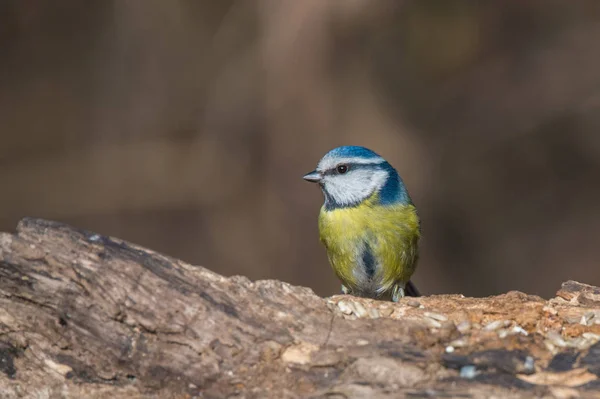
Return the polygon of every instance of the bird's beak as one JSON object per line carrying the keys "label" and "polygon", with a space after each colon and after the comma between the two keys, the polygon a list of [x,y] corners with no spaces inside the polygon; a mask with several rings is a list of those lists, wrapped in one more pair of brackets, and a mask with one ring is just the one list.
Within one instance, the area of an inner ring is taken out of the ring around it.
{"label": "bird's beak", "polygon": [[323,176],[318,172],[315,170],[303,176],[303,179],[309,182],[317,183],[321,181]]}

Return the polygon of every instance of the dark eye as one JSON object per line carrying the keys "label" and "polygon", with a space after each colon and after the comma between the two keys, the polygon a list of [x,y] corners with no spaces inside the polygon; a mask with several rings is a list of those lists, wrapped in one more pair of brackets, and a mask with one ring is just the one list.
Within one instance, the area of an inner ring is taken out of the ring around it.
{"label": "dark eye", "polygon": [[342,165],[338,165],[336,169],[339,174],[345,174],[348,170],[348,166],[343,164]]}

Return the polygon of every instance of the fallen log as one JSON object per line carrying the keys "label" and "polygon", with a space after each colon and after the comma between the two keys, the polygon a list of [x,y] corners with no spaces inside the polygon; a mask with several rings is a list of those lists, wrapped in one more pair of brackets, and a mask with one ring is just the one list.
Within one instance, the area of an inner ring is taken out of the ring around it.
{"label": "fallen log", "polygon": [[457,294],[403,299],[397,304],[341,295],[322,299],[309,289],[275,281],[253,281],[237,276],[226,278],[207,270],[114,238],[39,219],[23,219],[14,234],[0,232],[0,398],[34,397],[99,398],[216,398],[235,397],[280,398],[513,397],[598,397],[600,390],[600,288],[571,281],[564,283],[556,297],[549,300],[517,292],[484,298],[467,298]]}

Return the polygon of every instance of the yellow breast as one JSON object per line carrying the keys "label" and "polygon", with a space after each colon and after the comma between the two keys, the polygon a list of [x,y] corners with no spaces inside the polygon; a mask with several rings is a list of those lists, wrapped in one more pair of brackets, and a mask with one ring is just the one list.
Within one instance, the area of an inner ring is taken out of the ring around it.
{"label": "yellow breast", "polygon": [[[330,210],[322,208],[319,217],[320,239],[326,247],[331,266],[344,285],[361,294],[371,296],[379,296],[391,289],[395,282],[407,282],[414,271],[418,255],[418,241],[420,237],[419,219],[414,205],[379,205],[376,194],[359,205],[360,206]],[[375,265],[371,275],[365,274],[363,258],[365,248],[370,249]]]}

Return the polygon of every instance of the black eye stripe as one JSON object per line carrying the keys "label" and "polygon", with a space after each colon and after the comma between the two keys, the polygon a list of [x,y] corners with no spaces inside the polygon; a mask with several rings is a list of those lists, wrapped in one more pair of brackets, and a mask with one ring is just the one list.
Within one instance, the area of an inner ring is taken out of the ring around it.
{"label": "black eye stripe", "polygon": [[337,168],[342,165],[344,165],[348,168],[345,173],[351,170],[362,169],[380,169],[384,164],[377,162],[372,163],[347,163],[339,164],[333,167],[322,172],[325,175],[335,175],[340,174]]}

